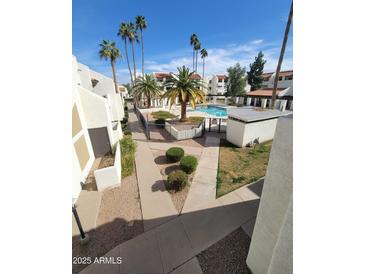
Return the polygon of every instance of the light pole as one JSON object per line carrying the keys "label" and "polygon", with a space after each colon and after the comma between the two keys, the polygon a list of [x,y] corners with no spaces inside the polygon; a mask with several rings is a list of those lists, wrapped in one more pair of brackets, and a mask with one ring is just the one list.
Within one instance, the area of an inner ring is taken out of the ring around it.
{"label": "light pole", "polygon": [[89,235],[85,233],[82,227],[78,214],[76,209],[76,205],[74,203],[72,206],[72,211],[76,221],[78,228],[80,232],[80,240],[81,244],[85,244],[89,242]]}

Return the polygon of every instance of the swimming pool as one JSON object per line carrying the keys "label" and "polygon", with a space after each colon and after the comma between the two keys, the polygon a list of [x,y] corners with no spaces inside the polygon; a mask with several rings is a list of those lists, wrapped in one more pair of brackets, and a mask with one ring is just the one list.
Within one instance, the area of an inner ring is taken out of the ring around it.
{"label": "swimming pool", "polygon": [[[227,113],[226,109],[221,107],[208,105],[209,106],[197,106],[195,110],[195,111],[197,111],[204,112],[210,115],[219,117],[223,117],[227,116]],[[194,111],[194,110],[190,110],[193,111]]]}

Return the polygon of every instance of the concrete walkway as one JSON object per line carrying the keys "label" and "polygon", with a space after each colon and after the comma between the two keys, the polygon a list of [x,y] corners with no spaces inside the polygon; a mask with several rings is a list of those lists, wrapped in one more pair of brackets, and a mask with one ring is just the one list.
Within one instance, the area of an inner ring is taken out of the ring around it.
{"label": "concrete walkway", "polygon": [[190,187],[188,195],[183,208],[182,213],[190,212],[194,210],[202,204],[210,202],[215,200],[216,196],[216,181],[218,165],[219,151],[220,138],[213,136],[207,136],[205,141],[205,145],[202,152],[198,165],[197,169],[194,176],[193,181]]}
{"label": "concrete walkway", "polygon": [[[96,191],[92,191],[82,190],[76,203],[77,207],[77,212],[81,221],[84,231],[87,232],[95,229],[98,215],[101,201],[102,193]],[[78,229],[76,221],[72,214],[72,237],[80,235],[79,229]]]}
{"label": "concrete walkway", "polygon": [[118,246],[104,256],[118,257],[122,257],[122,264],[93,264],[84,269],[81,273],[137,273],[141,274],[148,273],[201,273],[200,266],[195,256],[232,232],[239,227],[251,222],[256,217],[259,203],[259,196],[248,187],[242,187],[220,198],[206,204],[200,206],[196,210],[184,214],[172,220],[146,232]]}
{"label": "concrete walkway", "polygon": [[129,115],[130,128],[132,132],[132,137],[137,143],[137,148],[135,160],[140,197],[144,229],[145,231],[149,230],[178,216],[178,213],[167,191],[166,191],[162,176],[154,160],[153,154],[148,145],[147,139],[143,132],[142,126],[139,122],[137,117],[134,112],[130,110]]}

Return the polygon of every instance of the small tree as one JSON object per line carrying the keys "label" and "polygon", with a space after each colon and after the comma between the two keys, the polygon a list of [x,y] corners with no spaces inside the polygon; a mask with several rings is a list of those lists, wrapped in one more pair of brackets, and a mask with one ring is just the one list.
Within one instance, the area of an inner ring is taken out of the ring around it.
{"label": "small tree", "polygon": [[232,67],[227,68],[228,75],[227,96],[232,96],[243,95],[245,94],[245,90],[246,82],[244,78],[246,69],[241,67],[239,63],[237,63]]}
{"label": "small tree", "polygon": [[253,63],[248,66],[250,66],[250,70],[248,73],[248,82],[251,86],[251,90],[253,91],[261,88],[263,80],[262,77],[264,66],[266,62],[267,61],[263,59],[264,55],[260,50]]}

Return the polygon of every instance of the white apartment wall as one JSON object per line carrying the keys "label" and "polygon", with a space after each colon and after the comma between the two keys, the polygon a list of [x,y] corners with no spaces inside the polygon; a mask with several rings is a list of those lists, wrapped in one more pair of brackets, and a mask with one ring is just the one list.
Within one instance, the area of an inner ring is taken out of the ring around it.
{"label": "white apartment wall", "polygon": [[101,96],[104,96],[108,94],[116,94],[115,89],[115,87],[113,79],[110,78],[92,70],[90,70],[90,76],[95,79],[99,81],[98,82],[94,88],[92,88],[92,91]]}
{"label": "white apartment wall", "polygon": [[112,145],[116,142],[113,135],[112,122],[111,124],[112,119],[107,99],[100,96],[81,87],[78,88],[78,89],[83,108],[84,111],[87,128],[94,128],[107,127],[109,138]]}
{"label": "white apartment wall", "polygon": [[[88,133],[86,119],[85,120],[84,110],[80,98],[78,91],[80,84],[80,77],[78,71],[78,65],[75,57],[73,57],[72,86],[72,105],[76,104],[82,128],[82,130],[71,139],[73,139],[72,144],[73,155],[72,164],[73,162],[72,171],[73,172],[72,179],[72,196],[73,200],[77,198],[81,190],[81,186],[80,182],[84,182],[88,174],[95,159],[94,154],[92,148],[91,141]],[[88,151],[89,159],[83,170],[81,170],[79,163],[74,146],[74,144],[80,136],[84,137]]]}
{"label": "white apartment wall", "polygon": [[112,120],[113,121],[121,121],[124,117],[124,111],[122,99],[119,93],[110,93],[106,95],[111,112]]}
{"label": "white apartment wall", "polygon": [[255,122],[250,123],[246,123],[239,121],[228,119],[227,124],[227,131],[226,129],[227,140],[233,144],[239,147],[245,147],[248,143],[253,142],[256,138],[261,143],[270,140],[274,138],[277,122],[278,119],[273,119]]}
{"label": "white apartment wall", "polygon": [[292,204],[293,182],[293,128],[292,115],[279,118],[271,151],[260,203],[252,238],[248,256],[246,262],[253,273],[258,274],[264,274],[268,273],[277,274],[287,274],[292,273]]}
{"label": "white apartment wall", "polygon": [[[89,90],[92,90],[92,84],[91,80],[90,71],[88,67],[87,66],[80,63],[77,63],[77,72],[79,76],[80,81],[80,85],[85,88]],[[76,58],[75,59],[76,61]]]}

